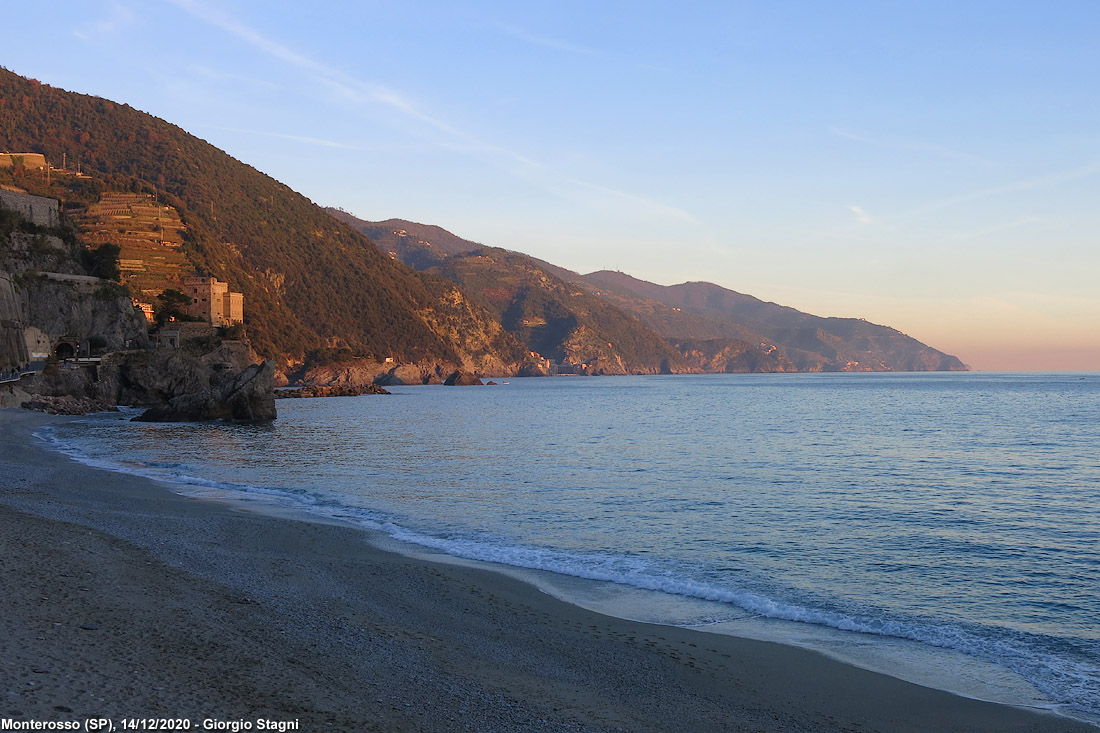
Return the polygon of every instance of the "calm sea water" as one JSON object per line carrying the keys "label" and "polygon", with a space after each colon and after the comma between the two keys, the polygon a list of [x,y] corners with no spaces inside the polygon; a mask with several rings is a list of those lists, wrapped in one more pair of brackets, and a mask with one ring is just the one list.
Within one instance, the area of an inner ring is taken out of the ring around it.
{"label": "calm sea water", "polygon": [[1100,374],[972,374],[740,375],[533,379],[487,388],[408,387],[391,396],[280,401],[274,426],[141,424],[107,416],[56,426],[45,437],[80,460],[168,480],[189,490],[267,501],[347,519],[436,553],[530,569],[555,593],[621,616],[797,642],[882,671],[979,697],[1045,706],[1085,719],[1100,720]]}

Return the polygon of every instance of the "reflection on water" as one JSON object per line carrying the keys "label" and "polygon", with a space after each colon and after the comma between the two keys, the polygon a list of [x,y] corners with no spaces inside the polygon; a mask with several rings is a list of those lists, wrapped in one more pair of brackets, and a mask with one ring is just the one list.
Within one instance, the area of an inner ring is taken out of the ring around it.
{"label": "reflection on water", "polygon": [[[859,639],[880,649],[887,643],[956,650],[1023,675],[1056,700],[1100,713],[1100,473],[1100,378],[1093,375],[871,374],[863,375],[752,375],[522,380],[492,388],[399,388],[396,396],[285,401],[274,426],[145,424],[100,420],[62,436],[96,458],[119,461],[179,480],[258,490],[350,518],[442,552],[617,583],[600,603],[621,614],[673,623],[730,622],[753,615],[773,633],[778,620],[798,621],[800,630],[860,631]],[[661,602],[653,590],[675,594]]]}

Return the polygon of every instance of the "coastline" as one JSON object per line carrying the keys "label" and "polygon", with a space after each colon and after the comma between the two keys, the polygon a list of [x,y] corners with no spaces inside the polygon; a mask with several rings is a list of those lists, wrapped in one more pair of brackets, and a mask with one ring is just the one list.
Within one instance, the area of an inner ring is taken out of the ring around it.
{"label": "coastline", "polygon": [[860,669],[803,649],[699,631],[620,620],[564,603],[502,573],[414,559],[374,548],[359,528],[256,514],[213,502],[183,498],[145,478],[86,467],[46,448],[30,435],[35,426],[57,419],[15,410],[0,411],[0,568],[8,598],[0,622],[0,717],[16,720],[80,720],[91,717],[189,717],[197,727],[203,719],[300,721],[300,730],[851,730],[1088,731],[1097,729],[1056,715],[967,699]]}

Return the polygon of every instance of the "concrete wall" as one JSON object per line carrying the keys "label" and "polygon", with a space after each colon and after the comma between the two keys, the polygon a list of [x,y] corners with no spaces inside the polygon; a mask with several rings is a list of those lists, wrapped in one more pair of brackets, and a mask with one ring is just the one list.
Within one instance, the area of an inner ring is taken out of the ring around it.
{"label": "concrete wall", "polygon": [[25,369],[30,361],[25,337],[23,313],[10,274],[0,271],[0,380],[10,377],[15,372]]}
{"label": "concrete wall", "polygon": [[43,169],[47,166],[44,154],[32,153],[0,153],[0,169],[12,168],[18,163],[28,170],[38,170]]}
{"label": "concrete wall", "polygon": [[52,344],[48,334],[33,326],[28,326],[25,330],[25,340],[30,359],[28,370],[33,371],[41,371],[44,367],[52,352]]}
{"label": "concrete wall", "polygon": [[[23,193],[0,189],[0,206],[20,212],[29,220],[38,226],[53,227],[58,226],[60,222],[58,201],[56,199],[41,197]],[[0,155],[1,161],[4,155]]]}

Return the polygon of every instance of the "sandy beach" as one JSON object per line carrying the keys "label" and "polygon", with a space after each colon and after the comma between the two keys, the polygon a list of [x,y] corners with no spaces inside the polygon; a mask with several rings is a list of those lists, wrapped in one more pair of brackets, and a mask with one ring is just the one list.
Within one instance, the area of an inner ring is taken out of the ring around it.
{"label": "sandy beach", "polygon": [[609,618],[556,600],[517,580],[484,570],[411,559],[371,547],[362,531],[351,527],[267,516],[212,502],[181,497],[146,479],[90,468],[50,451],[30,434],[35,427],[55,418],[13,410],[0,410],[0,572],[4,603],[0,619],[0,718],[16,721],[74,721],[145,718],[188,719],[192,729],[203,729],[203,721],[221,721],[223,729],[330,731],[1096,731],[1094,727],[1045,713],[970,700],[872,673],[794,647]]}

